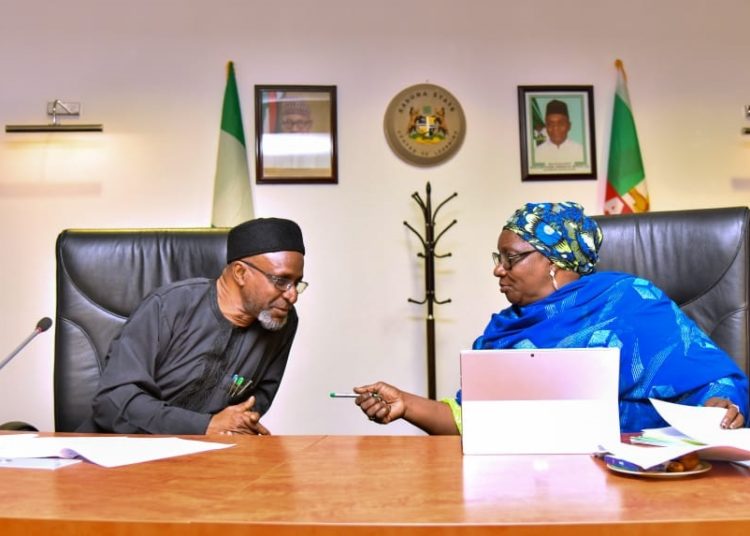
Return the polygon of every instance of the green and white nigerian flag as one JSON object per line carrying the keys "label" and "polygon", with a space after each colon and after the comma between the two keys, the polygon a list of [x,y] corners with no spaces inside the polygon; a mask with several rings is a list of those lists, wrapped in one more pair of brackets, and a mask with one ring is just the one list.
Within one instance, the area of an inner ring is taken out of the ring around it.
{"label": "green and white nigerian flag", "polygon": [[604,214],[612,214],[644,212],[649,211],[649,199],[646,183],[645,172],[642,159],[627,86],[627,79],[622,62],[618,59],[614,62],[618,73],[611,131]]}
{"label": "green and white nigerian flag", "polygon": [[250,178],[240,104],[233,63],[229,62],[226,88],[224,97],[214,190],[212,217],[211,225],[215,227],[230,227],[253,218],[253,205],[250,184]]}

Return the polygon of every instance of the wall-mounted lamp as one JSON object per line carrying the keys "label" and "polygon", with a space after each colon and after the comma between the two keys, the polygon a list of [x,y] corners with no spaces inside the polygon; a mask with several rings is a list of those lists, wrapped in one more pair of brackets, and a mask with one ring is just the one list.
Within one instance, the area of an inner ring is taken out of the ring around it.
{"label": "wall-mounted lamp", "polygon": [[5,131],[9,133],[52,132],[103,132],[103,124],[63,124],[59,122],[59,117],[79,117],[81,108],[80,103],[74,102],[65,102],[58,99],[47,103],[47,115],[52,118],[52,123],[41,125],[6,125]]}

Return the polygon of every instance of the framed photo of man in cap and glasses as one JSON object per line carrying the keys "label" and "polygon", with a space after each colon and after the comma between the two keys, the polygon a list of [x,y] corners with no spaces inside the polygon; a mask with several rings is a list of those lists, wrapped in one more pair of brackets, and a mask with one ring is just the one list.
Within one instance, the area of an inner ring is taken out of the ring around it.
{"label": "framed photo of man in cap and glasses", "polygon": [[596,160],[593,97],[593,86],[518,86],[522,180],[585,179],[596,179]]}
{"label": "framed photo of man in cap and glasses", "polygon": [[256,182],[261,183],[337,183],[336,120],[336,86],[270,86],[255,86],[256,170]]}

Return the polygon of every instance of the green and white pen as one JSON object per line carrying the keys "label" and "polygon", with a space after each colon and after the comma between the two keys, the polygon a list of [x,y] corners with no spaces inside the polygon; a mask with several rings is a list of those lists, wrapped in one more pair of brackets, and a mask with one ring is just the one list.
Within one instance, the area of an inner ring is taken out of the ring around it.
{"label": "green and white pen", "polygon": [[[346,393],[330,392],[329,395],[330,398],[356,398],[361,395],[357,393]],[[378,393],[370,393],[372,397],[378,398],[379,399],[380,397]]]}

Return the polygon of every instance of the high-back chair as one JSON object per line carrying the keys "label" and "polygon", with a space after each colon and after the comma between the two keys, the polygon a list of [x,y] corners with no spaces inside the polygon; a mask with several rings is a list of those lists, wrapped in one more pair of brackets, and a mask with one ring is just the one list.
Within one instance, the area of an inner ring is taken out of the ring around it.
{"label": "high-back chair", "polygon": [[226,240],[228,229],[195,229],[70,230],[64,231],[59,235],[56,246],[57,272],[57,297],[54,374],[54,405],[55,429],[59,432],[73,432],[89,414],[109,345],[133,310],[150,291],[170,282],[195,277],[218,277],[226,263]]}
{"label": "high-back chair", "polygon": [[595,217],[604,233],[597,269],[628,272],[651,280],[681,307],[723,349],[728,353],[746,374],[750,371],[749,338],[750,326],[750,263],[748,243],[748,225],[750,210],[746,207],[672,211]]}

